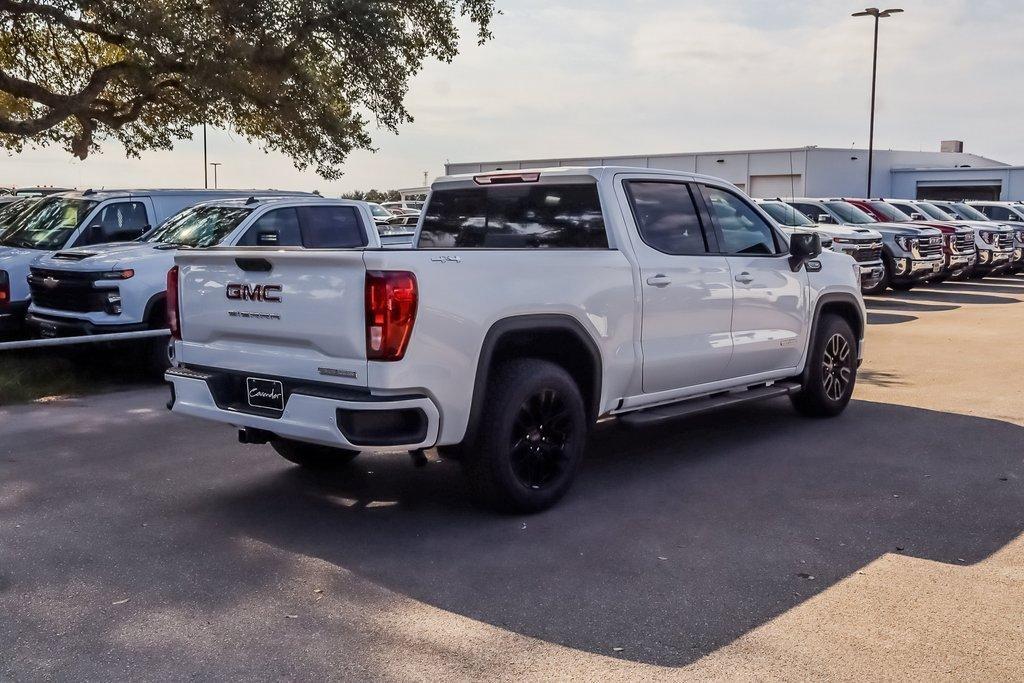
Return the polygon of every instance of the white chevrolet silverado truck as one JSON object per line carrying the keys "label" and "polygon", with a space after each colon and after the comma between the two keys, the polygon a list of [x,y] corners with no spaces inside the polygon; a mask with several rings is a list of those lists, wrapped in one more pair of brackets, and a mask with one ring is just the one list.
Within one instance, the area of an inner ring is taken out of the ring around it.
{"label": "white chevrolet silverado truck", "polygon": [[863,348],[865,320],[858,265],[848,255],[822,250],[817,233],[784,234],[751,200],[725,181],[687,173],[631,168],[594,167],[446,177],[434,183],[411,249],[267,250],[222,247],[179,252],[169,277],[168,306],[178,365],[167,372],[173,412],[235,425],[245,443],[270,443],[283,457],[309,468],[340,466],[364,450],[403,450],[422,460],[424,448],[460,460],[475,492],[493,506],[534,512],[552,505],[566,492],[578,467],[591,426],[607,417],[637,428],[751,400],[787,396],[803,414],[837,416],[850,401]]}

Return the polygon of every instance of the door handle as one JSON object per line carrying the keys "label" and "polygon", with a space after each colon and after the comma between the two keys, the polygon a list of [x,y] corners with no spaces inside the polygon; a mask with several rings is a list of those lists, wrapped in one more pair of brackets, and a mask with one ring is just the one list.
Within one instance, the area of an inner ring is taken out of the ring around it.
{"label": "door handle", "polygon": [[735,276],[735,280],[743,284],[749,284],[754,281],[754,277],[747,272],[743,272]]}
{"label": "door handle", "polygon": [[663,287],[668,286],[671,282],[671,278],[663,274],[658,274],[647,278],[646,282],[649,285],[657,287]]}

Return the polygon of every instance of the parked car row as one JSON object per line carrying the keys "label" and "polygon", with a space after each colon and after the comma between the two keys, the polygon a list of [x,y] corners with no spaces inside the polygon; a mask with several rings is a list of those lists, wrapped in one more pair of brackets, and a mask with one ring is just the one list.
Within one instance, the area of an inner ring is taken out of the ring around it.
{"label": "parked car row", "polygon": [[[361,202],[326,199],[315,194],[267,191],[197,190],[88,190],[19,201],[0,209],[0,330],[26,330],[40,338],[118,333],[166,328],[166,275],[178,250],[218,246],[294,248],[354,248],[372,244],[385,247],[406,246],[412,238],[408,228],[393,231],[387,226],[376,229],[371,205]],[[158,367],[169,365],[168,345],[161,340],[152,343],[153,364]]]}
{"label": "parked car row", "polygon": [[863,293],[880,294],[887,289],[908,290],[920,284],[948,279],[981,278],[987,275],[1024,270],[1024,204],[1008,202],[987,202],[981,203],[893,199],[825,198],[778,198],[756,201],[788,231],[816,231],[832,242],[831,249],[848,253],[860,264]]}

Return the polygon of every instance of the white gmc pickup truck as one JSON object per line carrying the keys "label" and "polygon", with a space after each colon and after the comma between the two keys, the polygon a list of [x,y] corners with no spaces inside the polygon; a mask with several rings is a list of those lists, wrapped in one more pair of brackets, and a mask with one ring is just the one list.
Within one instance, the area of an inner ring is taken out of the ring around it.
{"label": "white gmc pickup truck", "polygon": [[167,373],[173,412],[237,425],[243,443],[270,443],[283,457],[306,467],[333,467],[353,459],[360,450],[408,450],[418,457],[431,446],[461,462],[475,491],[488,503],[509,510],[536,511],[552,505],[567,491],[581,460],[587,435],[597,420],[614,416],[627,425],[644,426],[740,402],[788,395],[803,414],[823,416],[839,415],[851,398],[863,347],[865,316],[858,265],[848,255],[821,250],[817,233],[787,235],[745,195],[724,181],[688,173],[599,166],[448,177],[435,181],[411,249],[303,250],[216,247],[177,253],[167,299],[178,365]]}

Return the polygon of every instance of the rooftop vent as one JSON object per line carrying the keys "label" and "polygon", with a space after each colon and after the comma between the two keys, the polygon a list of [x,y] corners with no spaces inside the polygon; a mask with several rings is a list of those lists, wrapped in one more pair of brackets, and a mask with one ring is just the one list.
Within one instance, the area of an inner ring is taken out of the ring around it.
{"label": "rooftop vent", "polygon": [[963,141],[955,140],[945,140],[940,142],[940,151],[944,153],[963,153],[964,149],[964,145]]}

